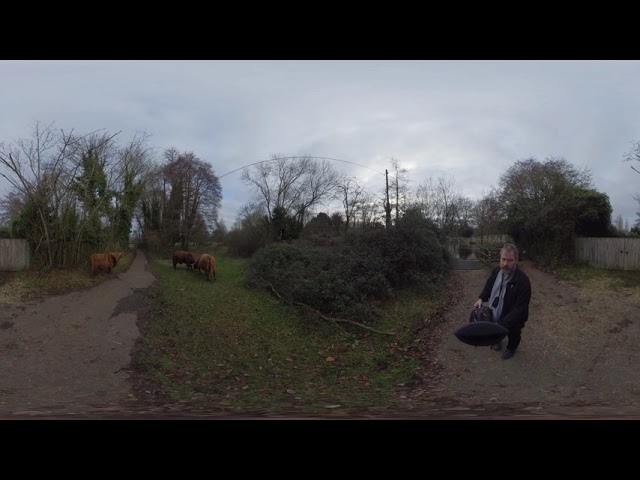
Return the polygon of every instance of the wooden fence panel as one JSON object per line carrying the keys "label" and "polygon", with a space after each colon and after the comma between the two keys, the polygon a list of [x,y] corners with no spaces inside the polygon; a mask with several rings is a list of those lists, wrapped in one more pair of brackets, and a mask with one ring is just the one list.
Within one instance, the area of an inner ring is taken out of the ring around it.
{"label": "wooden fence panel", "polygon": [[576,248],[576,260],[583,261],[589,265],[599,268],[630,270],[640,270],[640,238],[612,238],[590,237],[576,238],[575,246]]}
{"label": "wooden fence panel", "polygon": [[31,259],[29,246],[26,239],[0,239],[0,271],[17,271],[29,268]]}
{"label": "wooden fence panel", "polygon": [[484,245],[489,244],[487,245],[501,246],[507,243],[512,243],[513,239],[510,235],[506,234],[494,234],[490,235],[484,235],[477,237],[472,237],[476,242]]}
{"label": "wooden fence panel", "polygon": [[640,270],[640,238],[625,238],[625,269],[630,270]]}
{"label": "wooden fence panel", "polygon": [[478,245],[501,246],[507,243],[514,242],[511,236],[507,234],[494,234],[492,235],[473,236],[468,238],[460,237],[448,237],[449,242],[454,243],[460,245]]}
{"label": "wooden fence panel", "polygon": [[[489,264],[499,262],[501,248],[504,244],[513,242],[512,236],[506,234],[492,234],[494,235],[473,236],[468,238],[460,237],[447,237],[447,247],[454,258],[459,258],[465,260],[482,260]],[[461,256],[464,250],[468,250],[467,256]],[[522,259],[523,252],[519,252]]]}

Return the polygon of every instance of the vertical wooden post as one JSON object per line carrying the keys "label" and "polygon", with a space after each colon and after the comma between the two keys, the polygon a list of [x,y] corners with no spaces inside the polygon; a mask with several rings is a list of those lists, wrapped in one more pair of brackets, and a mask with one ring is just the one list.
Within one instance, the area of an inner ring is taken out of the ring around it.
{"label": "vertical wooden post", "polygon": [[388,169],[385,169],[386,181],[386,203],[385,207],[386,215],[386,228],[389,229],[391,225],[391,209],[389,197]]}

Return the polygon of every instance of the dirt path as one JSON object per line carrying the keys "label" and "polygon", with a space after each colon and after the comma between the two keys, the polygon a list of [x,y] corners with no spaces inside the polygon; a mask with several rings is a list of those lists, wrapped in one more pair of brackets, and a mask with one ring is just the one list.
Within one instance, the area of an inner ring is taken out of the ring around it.
{"label": "dirt path", "polygon": [[[467,270],[454,272],[455,300],[444,321],[434,329],[424,329],[432,346],[431,355],[425,361],[422,381],[407,392],[404,412],[375,411],[363,412],[365,418],[388,418],[533,417],[640,418],[640,321],[637,316],[640,298],[636,290],[620,288],[582,289],[537,269],[529,261],[520,264],[529,276],[532,284],[530,315],[518,353],[507,362],[487,347],[473,347],[462,343],[451,333],[466,321],[472,306],[488,275],[488,270]],[[224,413],[181,411],[180,405],[152,406],[135,398],[134,378],[130,371],[131,353],[139,333],[136,322],[146,290],[155,279],[147,270],[147,258],[139,251],[129,270],[91,289],[20,304],[0,305],[0,418],[64,418],[123,417],[148,418],[221,417]],[[326,417],[341,417],[337,413]]]}
{"label": "dirt path", "polygon": [[444,323],[438,326],[433,340],[436,361],[428,374],[436,383],[430,391],[421,393],[424,401],[449,405],[448,413],[456,411],[460,414],[480,415],[484,413],[531,415],[635,416],[640,418],[640,321],[637,315],[640,299],[638,293],[625,288],[592,290],[580,288],[539,270],[530,262],[522,262],[520,266],[529,275],[532,285],[530,316],[522,335],[522,342],[514,358],[506,361],[488,347],[472,347],[461,342],[451,333],[466,321],[488,275],[488,270],[455,271],[455,281],[461,290],[457,303],[449,312]]}
{"label": "dirt path", "polygon": [[144,292],[155,279],[146,269],[146,256],[139,251],[128,271],[117,275],[91,289],[20,304],[0,306],[0,412],[3,417],[14,415],[42,415],[86,416],[87,412],[96,412],[114,405],[122,405],[132,398],[129,374],[130,354],[138,334],[136,322],[138,309],[142,307]]}

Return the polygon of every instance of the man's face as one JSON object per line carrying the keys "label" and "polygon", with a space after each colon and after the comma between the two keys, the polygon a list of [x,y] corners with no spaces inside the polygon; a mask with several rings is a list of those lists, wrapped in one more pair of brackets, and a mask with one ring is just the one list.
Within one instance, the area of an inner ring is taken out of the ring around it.
{"label": "man's face", "polygon": [[505,274],[509,275],[515,268],[517,264],[515,253],[512,251],[505,251],[501,251],[500,264],[501,271]]}

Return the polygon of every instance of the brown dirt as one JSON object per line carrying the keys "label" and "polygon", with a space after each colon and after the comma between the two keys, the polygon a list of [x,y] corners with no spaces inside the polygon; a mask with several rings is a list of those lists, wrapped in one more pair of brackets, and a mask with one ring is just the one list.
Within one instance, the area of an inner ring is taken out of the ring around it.
{"label": "brown dirt", "polygon": [[146,259],[144,254],[138,254],[127,272],[121,273],[91,289],[20,303],[8,303],[9,294],[20,294],[13,285],[3,285],[0,308],[0,405],[0,416],[86,416],[92,412],[98,412],[135,401],[129,373],[132,349],[138,336],[137,313],[143,304],[144,292],[154,281],[153,275],[146,271]]}
{"label": "brown dirt", "polygon": [[453,284],[459,294],[443,323],[430,333],[434,354],[424,373],[423,384],[429,384],[429,388],[416,388],[408,397],[416,413],[427,414],[439,413],[472,416],[488,415],[606,417],[630,416],[640,418],[640,345],[640,322],[636,314],[640,301],[639,289],[624,288],[605,282],[592,282],[589,288],[582,288],[540,270],[529,260],[519,265],[529,276],[532,286],[530,316],[522,334],[522,341],[515,355],[510,360],[502,360],[499,352],[492,351],[489,347],[473,347],[460,342],[451,332],[465,323],[489,274],[489,270],[461,270],[454,273]]}
{"label": "brown dirt", "polygon": [[[464,323],[488,275],[488,270],[455,271],[452,282],[455,301],[440,324],[423,328],[419,337],[431,345],[422,375],[403,396],[406,407],[394,412],[371,409],[359,417],[372,418],[640,418],[640,346],[640,322],[635,314],[640,303],[640,290],[623,288],[602,282],[584,289],[537,269],[531,262],[522,262],[521,266],[531,278],[532,288],[530,317],[523,332],[523,340],[515,356],[506,361],[488,347],[474,347],[461,343],[451,332]],[[170,418],[226,416],[233,418],[239,414],[190,410],[179,405],[153,405],[140,398],[146,389],[143,377],[132,370],[131,355],[138,335],[137,318],[142,311],[145,291],[155,279],[147,270],[147,258],[139,251],[129,270],[88,290],[21,303],[11,303],[7,294],[0,300],[0,418]],[[340,413],[326,416],[340,419]]]}

